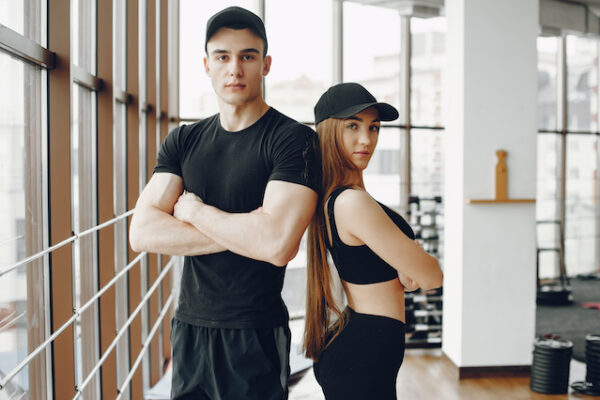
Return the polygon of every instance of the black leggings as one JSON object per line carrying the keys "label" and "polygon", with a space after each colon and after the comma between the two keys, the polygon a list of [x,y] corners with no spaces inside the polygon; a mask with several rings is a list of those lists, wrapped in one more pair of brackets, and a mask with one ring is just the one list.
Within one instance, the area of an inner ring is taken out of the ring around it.
{"label": "black leggings", "polygon": [[349,317],[349,322],[340,334],[324,351],[319,360],[314,366],[314,370],[317,381],[321,385],[327,400],[344,400],[361,399],[396,400],[396,380],[398,372],[403,360],[405,347],[405,324],[397,319],[374,315],[357,313],[348,307]]}

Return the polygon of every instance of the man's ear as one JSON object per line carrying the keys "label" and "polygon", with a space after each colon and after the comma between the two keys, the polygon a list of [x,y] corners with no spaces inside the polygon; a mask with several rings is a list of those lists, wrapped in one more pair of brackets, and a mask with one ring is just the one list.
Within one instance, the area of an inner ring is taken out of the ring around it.
{"label": "man's ear", "polygon": [[272,59],[270,55],[268,55],[264,57],[263,62],[263,73],[262,71],[263,76],[267,76],[270,70]]}
{"label": "man's ear", "polygon": [[206,75],[210,76],[210,69],[207,57],[205,56],[203,59],[204,67]]}

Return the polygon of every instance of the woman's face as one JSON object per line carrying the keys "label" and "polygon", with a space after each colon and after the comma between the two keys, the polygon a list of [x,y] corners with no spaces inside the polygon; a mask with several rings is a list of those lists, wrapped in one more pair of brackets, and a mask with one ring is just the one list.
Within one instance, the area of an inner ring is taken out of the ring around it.
{"label": "woman's face", "polygon": [[344,149],[348,158],[359,170],[363,170],[367,167],[377,143],[380,126],[379,114],[375,108],[371,107],[359,113],[345,119],[342,134],[342,140]]}

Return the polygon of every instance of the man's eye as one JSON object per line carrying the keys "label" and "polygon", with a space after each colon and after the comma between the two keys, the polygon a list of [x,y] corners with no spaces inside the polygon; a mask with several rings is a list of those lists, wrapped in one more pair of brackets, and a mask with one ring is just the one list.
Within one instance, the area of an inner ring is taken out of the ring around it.
{"label": "man's eye", "polygon": [[225,55],[220,55],[222,56],[218,56],[217,59],[219,61],[225,61],[227,60],[227,56]]}
{"label": "man's eye", "polygon": [[242,59],[245,61],[249,61],[254,59],[254,56],[252,55],[243,55]]}

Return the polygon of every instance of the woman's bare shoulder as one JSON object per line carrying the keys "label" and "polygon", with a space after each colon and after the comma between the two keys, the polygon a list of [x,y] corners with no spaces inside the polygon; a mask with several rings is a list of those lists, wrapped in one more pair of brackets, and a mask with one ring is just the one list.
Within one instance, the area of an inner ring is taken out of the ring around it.
{"label": "woman's bare shoulder", "polygon": [[366,191],[361,188],[350,188],[345,190],[338,196],[334,205],[334,211],[337,217],[338,216],[358,217],[359,214],[368,214],[372,212],[383,211],[378,204]]}

